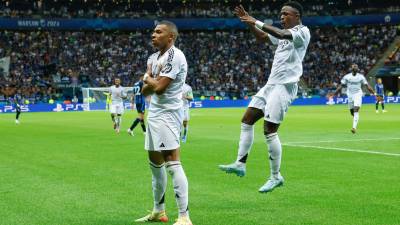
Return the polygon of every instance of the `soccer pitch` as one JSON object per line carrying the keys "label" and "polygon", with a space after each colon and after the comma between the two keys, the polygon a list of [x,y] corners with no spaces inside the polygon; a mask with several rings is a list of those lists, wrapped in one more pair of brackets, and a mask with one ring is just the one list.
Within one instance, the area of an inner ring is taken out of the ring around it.
{"label": "soccer pitch", "polygon": [[[375,113],[374,105],[364,105],[361,110],[358,134],[350,134],[352,119],[346,106],[292,106],[279,130],[280,139],[283,144],[282,174],[285,178],[285,185],[267,194],[260,194],[257,190],[266,181],[269,171],[267,149],[262,130],[262,120],[257,123],[254,145],[248,161],[246,177],[241,178],[219,171],[217,165],[233,162],[236,157],[241,118],[246,108],[234,109],[192,109],[189,129],[188,142],[182,144],[182,162],[189,181],[189,204],[192,221],[196,225],[252,225],[275,224],[400,224],[400,105],[387,104],[388,113]],[[135,130],[135,136],[131,137],[125,131],[136,116],[134,111],[124,114],[122,132],[118,135],[113,131],[109,112],[22,113],[20,126],[14,124],[14,114],[0,115],[0,224],[9,225],[57,225],[88,225],[133,224],[134,219],[144,216],[152,207],[151,176],[144,144],[144,138],[139,125]],[[170,176],[166,198],[167,213],[172,225],[177,215],[177,211]]]}

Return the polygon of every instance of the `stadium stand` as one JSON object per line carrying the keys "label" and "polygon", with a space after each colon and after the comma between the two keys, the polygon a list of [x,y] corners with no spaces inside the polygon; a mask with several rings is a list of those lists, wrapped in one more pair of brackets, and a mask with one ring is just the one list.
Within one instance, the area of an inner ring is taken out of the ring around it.
{"label": "stadium stand", "polygon": [[[0,76],[0,101],[15,94],[32,102],[46,102],[50,99],[61,100],[71,100],[73,95],[65,92],[65,88],[78,87],[96,87],[109,86],[114,76],[120,77],[124,86],[131,86],[136,77],[145,70],[145,61],[153,50],[149,41],[151,30],[139,30],[130,32],[116,31],[48,31],[42,30],[20,31],[2,30],[0,34],[0,58],[11,56],[10,76]],[[224,98],[245,98],[255,92],[265,84],[270,70],[274,48],[267,45],[256,44],[255,40],[248,30],[221,30],[217,31],[199,30],[181,30],[177,45],[185,52],[189,66],[189,75],[187,81],[199,95],[210,96],[220,96]],[[364,73],[368,72],[399,33],[399,27],[387,25],[370,25],[351,27],[313,27],[311,44],[305,58],[303,84],[308,87],[306,95],[324,95],[330,90],[335,89],[342,75],[348,72],[349,64],[357,62]],[[214,12],[203,10],[201,5],[212,4],[206,0],[195,3],[182,3],[172,6],[166,1],[158,1],[159,7],[152,7],[146,1],[139,5],[109,1],[102,3],[84,3],[81,11],[76,8],[79,1],[46,1],[0,1],[0,17],[51,17],[74,18],[86,17],[91,18],[101,17],[110,18],[133,18],[167,16],[161,12],[173,12],[168,16],[179,17],[232,17],[229,6],[236,5],[239,1],[231,1],[224,3],[212,3]],[[309,15],[321,15],[322,11],[329,12],[333,15],[373,13],[389,9],[395,12],[399,10],[399,4],[391,1],[338,1],[333,5],[326,1],[315,0],[304,2]],[[265,5],[264,1],[254,1],[246,6],[259,9],[255,14],[271,15],[279,12],[258,6]],[[275,10],[284,1],[275,1],[268,6]],[[393,62],[398,62],[398,53],[393,56]],[[191,4],[198,4],[194,12]],[[364,2],[368,2],[368,7],[361,7]],[[107,4],[114,4],[114,9]],[[348,11],[349,4],[353,10]]]}

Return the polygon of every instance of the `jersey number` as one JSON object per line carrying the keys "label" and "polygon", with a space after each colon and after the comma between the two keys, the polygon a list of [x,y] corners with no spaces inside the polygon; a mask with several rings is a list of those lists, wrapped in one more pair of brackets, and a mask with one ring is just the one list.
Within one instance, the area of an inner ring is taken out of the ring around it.
{"label": "jersey number", "polygon": [[133,86],[133,91],[135,95],[140,95],[141,94],[140,91],[140,87],[139,86],[135,86],[134,88]]}

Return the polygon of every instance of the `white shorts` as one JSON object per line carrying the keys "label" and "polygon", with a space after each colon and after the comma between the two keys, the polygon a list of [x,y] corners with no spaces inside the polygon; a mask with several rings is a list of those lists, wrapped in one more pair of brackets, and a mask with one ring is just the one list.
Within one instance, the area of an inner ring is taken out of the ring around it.
{"label": "white shorts", "polygon": [[348,99],[348,103],[349,109],[353,109],[355,107],[361,107],[362,103],[362,93],[358,93],[360,94],[355,94],[351,96],[349,94]]}
{"label": "white shorts", "polygon": [[260,109],[264,112],[264,120],[277,124],[279,124],[282,122],[285,115],[291,102],[296,98],[298,88],[297,83],[289,83],[285,84],[267,84],[256,93],[253,97],[251,101],[248,106],[249,107]]}
{"label": "white shorts", "polygon": [[182,123],[182,116],[183,112],[184,111],[180,110],[176,112],[165,112],[159,115],[152,117],[150,114],[147,121],[147,128],[145,138],[145,149],[151,151],[157,151],[174,150],[180,147],[180,135]]}
{"label": "white shorts", "polygon": [[123,103],[117,103],[115,104],[111,104],[110,107],[110,113],[115,114],[123,114],[124,112],[124,107]]}
{"label": "white shorts", "polygon": [[190,119],[190,112],[189,108],[184,107],[183,110],[183,121],[189,121]]}

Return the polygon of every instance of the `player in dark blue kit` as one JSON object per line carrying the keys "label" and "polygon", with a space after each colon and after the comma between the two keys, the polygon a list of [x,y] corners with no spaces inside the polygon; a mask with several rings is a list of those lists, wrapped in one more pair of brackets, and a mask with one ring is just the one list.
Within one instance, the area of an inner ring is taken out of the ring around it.
{"label": "player in dark blue kit", "polygon": [[145,134],[146,130],[146,129],[144,121],[145,107],[145,97],[142,93],[143,83],[143,75],[141,75],[139,81],[138,81],[134,84],[133,89],[134,96],[132,98],[132,104],[135,103],[138,114],[138,116],[131,126],[127,131],[129,134],[133,136],[133,130],[138,124],[140,122],[142,129]]}
{"label": "player in dark blue kit", "polygon": [[377,82],[375,85],[375,92],[377,93],[376,98],[376,113],[379,113],[378,107],[380,102],[382,108],[382,112],[385,113],[387,111],[384,108],[384,86],[383,86],[381,78],[379,78],[378,77]]}
{"label": "player in dark blue kit", "polygon": [[16,110],[16,118],[15,123],[17,124],[21,123],[19,121],[19,117],[21,113],[21,105],[18,100],[16,96],[13,98],[10,97],[9,100],[10,104],[13,104]]}

